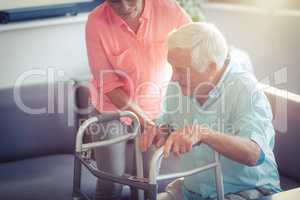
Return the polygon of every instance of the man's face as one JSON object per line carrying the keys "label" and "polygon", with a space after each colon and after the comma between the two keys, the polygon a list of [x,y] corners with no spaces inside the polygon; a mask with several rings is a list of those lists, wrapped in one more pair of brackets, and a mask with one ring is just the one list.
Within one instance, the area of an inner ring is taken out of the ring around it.
{"label": "man's face", "polygon": [[137,18],[141,13],[143,9],[143,0],[107,0],[107,2],[111,7],[117,15],[118,15],[123,19],[125,20]]}
{"label": "man's face", "polygon": [[211,75],[209,71],[199,72],[192,67],[191,56],[191,51],[186,49],[182,49],[177,48],[169,50],[168,55],[168,61],[172,66],[173,71],[173,75],[172,80],[178,82],[181,88],[183,95],[188,96],[193,96],[195,91],[201,87],[205,87],[210,84],[211,84]]}

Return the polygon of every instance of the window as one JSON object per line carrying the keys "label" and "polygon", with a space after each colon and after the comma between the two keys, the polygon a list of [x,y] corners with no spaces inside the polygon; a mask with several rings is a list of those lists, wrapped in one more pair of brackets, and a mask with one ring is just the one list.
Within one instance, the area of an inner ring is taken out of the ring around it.
{"label": "window", "polygon": [[202,0],[177,0],[179,3],[186,11],[191,17],[193,21],[202,21],[204,18],[201,12],[201,6]]}
{"label": "window", "polygon": [[91,10],[102,2],[104,0],[34,0],[36,1],[28,0],[0,0],[0,23],[6,23],[20,21],[52,17],[68,15],[75,15],[81,12],[86,12]]}
{"label": "window", "polygon": [[238,5],[242,5],[259,7],[263,8],[280,9],[299,10],[300,10],[300,1],[298,0],[286,0],[270,1],[252,0],[204,0],[205,2],[218,3],[229,4],[234,5],[234,4]]}

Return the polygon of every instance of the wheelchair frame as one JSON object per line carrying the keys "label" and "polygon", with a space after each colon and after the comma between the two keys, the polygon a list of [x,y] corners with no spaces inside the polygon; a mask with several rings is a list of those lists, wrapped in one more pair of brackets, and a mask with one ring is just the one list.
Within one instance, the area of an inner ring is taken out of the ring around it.
{"label": "wheelchair frame", "polygon": [[[138,200],[144,200],[144,191],[148,192],[149,200],[157,200],[158,185],[157,182],[161,180],[172,179],[190,176],[197,173],[213,168],[215,169],[215,175],[217,196],[218,200],[224,200],[223,178],[219,158],[219,154],[214,150],[214,162],[198,168],[183,172],[159,175],[159,171],[163,155],[163,147],[156,150],[151,160],[150,165],[149,178],[144,178],[143,173],[143,163],[142,154],[139,148],[138,140],[138,136],[140,133],[140,123],[137,117],[134,113],[127,111],[117,113],[97,115],[86,120],[79,128],[76,137],[76,143],[74,167],[73,192],[73,200],[90,199],[81,190],[81,169],[83,164],[94,176],[98,178],[130,186],[130,187],[138,190]],[[128,174],[124,174],[120,176],[105,172],[98,169],[90,157],[85,156],[85,152],[94,148],[106,146],[127,141],[129,140],[134,140],[135,158],[136,172],[137,176],[133,176]],[[113,120],[118,120],[122,117],[130,117],[133,122],[133,132],[112,139],[90,143],[83,144],[83,137],[87,128],[92,124],[96,122],[104,123]]]}

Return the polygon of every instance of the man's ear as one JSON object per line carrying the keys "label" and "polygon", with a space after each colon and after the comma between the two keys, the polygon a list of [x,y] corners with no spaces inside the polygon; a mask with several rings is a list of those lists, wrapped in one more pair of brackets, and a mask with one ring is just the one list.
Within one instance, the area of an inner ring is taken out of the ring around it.
{"label": "man's ear", "polygon": [[211,74],[209,75],[214,77],[215,76],[217,72],[217,68],[216,63],[212,62],[210,62],[208,68],[208,73]]}

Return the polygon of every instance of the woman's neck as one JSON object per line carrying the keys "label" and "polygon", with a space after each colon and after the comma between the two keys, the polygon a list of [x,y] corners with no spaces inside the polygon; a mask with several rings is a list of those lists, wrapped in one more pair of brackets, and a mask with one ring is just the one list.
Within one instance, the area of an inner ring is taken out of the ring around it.
{"label": "woman's neck", "polygon": [[143,12],[144,12],[145,4],[145,0],[141,0],[140,3],[142,5],[139,5],[139,9],[140,11],[136,17],[134,18],[124,19],[124,20],[127,24],[132,30],[133,31],[136,33],[137,33],[140,26],[140,18]]}

